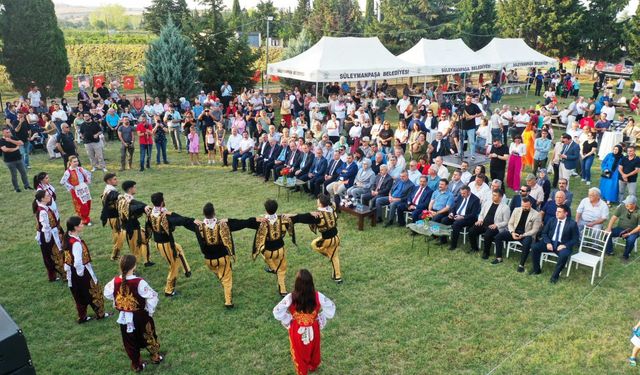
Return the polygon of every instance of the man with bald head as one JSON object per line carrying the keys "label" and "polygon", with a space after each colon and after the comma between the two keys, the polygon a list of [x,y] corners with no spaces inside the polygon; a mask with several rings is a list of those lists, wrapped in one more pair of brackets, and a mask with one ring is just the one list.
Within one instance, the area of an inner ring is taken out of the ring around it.
{"label": "man with bald head", "polygon": [[[540,211],[540,214],[542,219],[543,225],[546,225],[551,219],[555,217],[557,209],[560,205],[565,205],[569,208],[568,202],[564,191],[558,190],[552,198],[545,203]],[[571,213],[570,208],[567,215],[571,219]]]}

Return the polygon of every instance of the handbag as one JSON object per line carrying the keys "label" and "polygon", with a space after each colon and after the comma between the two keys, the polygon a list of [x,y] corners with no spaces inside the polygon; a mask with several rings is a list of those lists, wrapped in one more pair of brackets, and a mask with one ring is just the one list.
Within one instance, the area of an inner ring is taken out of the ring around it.
{"label": "handbag", "polygon": [[607,170],[606,170],[602,172],[601,177],[604,178],[611,178],[611,171]]}

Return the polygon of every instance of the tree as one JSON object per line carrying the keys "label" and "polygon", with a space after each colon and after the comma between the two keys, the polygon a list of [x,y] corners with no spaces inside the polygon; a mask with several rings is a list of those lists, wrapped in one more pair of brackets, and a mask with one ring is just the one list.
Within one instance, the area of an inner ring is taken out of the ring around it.
{"label": "tree", "polygon": [[[284,49],[282,57],[283,61],[284,60],[294,57],[302,53],[310,48],[313,44],[309,33],[304,27],[296,38],[290,40],[288,46]],[[294,85],[298,85],[301,81],[285,78],[281,78],[281,82],[283,86],[289,87],[293,87]]]}
{"label": "tree", "polygon": [[[298,0],[297,5],[293,13],[293,18],[286,18],[287,21],[292,25],[294,32],[293,36],[297,36],[302,30],[311,12],[311,7],[310,0]],[[284,17],[280,19],[285,19]]]}
{"label": "tree", "polygon": [[167,17],[171,16],[176,26],[186,31],[188,25],[191,19],[191,14],[187,6],[186,0],[153,0],[151,5],[143,10],[143,23],[145,29],[154,33],[158,34],[167,21]]}
{"label": "tree", "polygon": [[628,0],[591,0],[585,2],[588,10],[585,19],[587,27],[583,30],[583,36],[585,43],[582,43],[582,52],[585,57],[593,59],[601,59],[614,62],[623,56],[624,52],[622,47],[624,46],[624,31],[622,23],[617,22],[617,16],[628,3]]}
{"label": "tree", "polygon": [[241,27],[242,19],[242,10],[239,3],[239,0],[233,0],[231,12],[228,22],[229,28],[235,31],[243,31]]}
{"label": "tree", "polygon": [[640,71],[640,3],[637,8],[634,16],[627,20],[625,31],[625,42],[629,56],[633,61],[635,63],[635,67],[638,67],[638,71]]}
{"label": "tree", "polygon": [[365,11],[364,20],[364,24],[367,25],[371,23],[375,20],[375,15],[374,4],[373,0],[366,0]]}
{"label": "tree", "polygon": [[53,3],[51,0],[32,0],[28,2],[7,0],[1,0],[0,5],[4,8],[0,14],[0,28],[3,41],[3,45],[1,57],[14,88],[18,91],[26,94],[32,84],[37,85],[46,97],[62,96],[66,77],[70,71],[63,33],[58,26]]}
{"label": "tree", "polygon": [[358,35],[361,31],[361,12],[357,0],[315,0],[313,6],[313,10],[309,16],[306,23],[306,27],[312,40],[316,42],[323,36],[332,36],[345,37]]}
{"label": "tree", "polygon": [[483,47],[491,41],[494,35],[494,27],[496,19],[495,0],[462,0],[458,6],[459,14],[457,22],[457,31],[468,46],[472,49],[477,51]]}
{"label": "tree", "polygon": [[516,38],[521,37],[533,48],[554,56],[573,56],[581,49],[581,37],[590,26],[585,25],[585,10],[581,0],[541,0],[537,1],[523,0],[500,0],[497,4],[497,24],[502,36]]}
{"label": "tree", "polygon": [[110,4],[112,5],[105,5],[97,8],[89,14],[89,23],[92,27],[100,29],[109,29],[124,30],[132,28],[132,23],[129,15],[126,14],[126,9],[120,5]]}
{"label": "tree", "polygon": [[182,33],[169,16],[167,23],[161,30],[159,37],[151,42],[145,56],[145,71],[143,78],[147,90],[154,96],[164,98],[192,97],[196,95],[199,89],[196,61],[196,50],[188,39]]}
{"label": "tree", "polygon": [[294,20],[294,14],[291,10],[287,9],[280,9],[279,13],[277,17],[278,20],[287,20],[287,22],[279,22],[277,30],[277,34],[278,38],[287,42],[299,35],[300,31],[295,23],[290,21]]}
{"label": "tree", "polygon": [[267,35],[266,26],[267,21],[266,20],[268,16],[274,17],[274,20],[270,22],[270,36],[277,35],[278,31],[279,23],[277,18],[279,14],[277,9],[272,1],[273,0],[260,0],[255,9],[251,14],[250,18],[253,23],[251,28],[256,31],[261,33],[261,37],[265,40]]}

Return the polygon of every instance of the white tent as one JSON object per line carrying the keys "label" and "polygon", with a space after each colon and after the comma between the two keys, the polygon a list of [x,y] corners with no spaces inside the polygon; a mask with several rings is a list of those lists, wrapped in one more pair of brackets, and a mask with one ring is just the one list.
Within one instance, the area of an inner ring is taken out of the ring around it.
{"label": "white tent", "polygon": [[409,63],[415,64],[422,68],[424,75],[443,75],[487,70],[486,66],[477,64],[477,58],[476,53],[472,50],[460,39],[443,39],[431,40],[422,38],[415,46],[397,57]]}
{"label": "white tent", "polygon": [[424,75],[422,71],[415,65],[399,59],[384,47],[377,37],[364,38],[348,37],[324,37],[306,51],[292,58],[267,65],[267,74],[310,82],[334,82],[390,79]]}
{"label": "white tent", "polygon": [[477,65],[482,65],[486,67],[482,70],[501,70],[503,67],[507,69],[531,67],[554,66],[557,61],[536,51],[525,43],[523,39],[512,39],[494,38],[491,42],[481,49],[476,52]]}

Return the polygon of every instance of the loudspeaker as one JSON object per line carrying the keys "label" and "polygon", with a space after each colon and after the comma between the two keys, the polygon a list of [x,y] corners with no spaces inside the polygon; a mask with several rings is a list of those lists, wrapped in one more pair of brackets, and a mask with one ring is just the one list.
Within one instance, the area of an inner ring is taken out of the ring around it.
{"label": "loudspeaker", "polygon": [[32,363],[26,341],[22,331],[11,318],[0,304],[0,374],[18,374],[23,375],[36,373]]}

